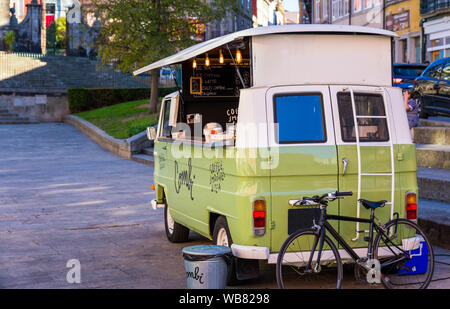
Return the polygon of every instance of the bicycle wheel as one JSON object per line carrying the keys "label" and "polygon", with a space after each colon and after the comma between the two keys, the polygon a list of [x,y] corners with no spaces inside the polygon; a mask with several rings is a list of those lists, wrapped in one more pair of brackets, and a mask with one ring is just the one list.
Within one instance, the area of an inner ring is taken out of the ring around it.
{"label": "bicycle wheel", "polygon": [[413,222],[405,219],[398,219],[398,223],[394,220],[389,221],[385,226],[389,239],[377,233],[374,244],[374,258],[379,260],[381,268],[381,280],[385,287],[392,289],[396,288],[407,289],[423,289],[427,287],[431,281],[434,269],[434,255],[432,247],[427,237],[419,226]]}
{"label": "bicycle wheel", "polygon": [[[330,288],[328,289],[340,288],[343,274],[343,269],[340,257],[336,247],[329,238],[325,235],[320,265],[316,267],[319,246],[318,241],[319,235],[316,235],[313,229],[306,229],[297,231],[288,237],[281,247],[277,261],[276,270],[277,282],[280,289],[297,289],[304,288],[317,289]],[[312,259],[311,267],[307,269],[307,265],[311,255]],[[315,241],[317,243],[316,247],[312,253]],[[314,271],[315,267],[319,271]]]}

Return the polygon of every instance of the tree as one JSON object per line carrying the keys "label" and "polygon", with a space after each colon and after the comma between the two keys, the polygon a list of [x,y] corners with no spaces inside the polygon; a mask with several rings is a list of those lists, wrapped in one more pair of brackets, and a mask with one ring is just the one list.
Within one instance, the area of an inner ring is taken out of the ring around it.
{"label": "tree", "polygon": [[59,49],[60,48],[65,48],[66,36],[66,18],[64,17],[59,17],[55,22],[56,29],[55,30],[56,43]]}
{"label": "tree", "polygon": [[[123,72],[128,73],[175,53],[196,43],[194,39],[199,24],[206,24],[212,21],[222,19],[227,13],[238,10],[237,1],[229,0],[124,0],[94,0],[94,9],[103,22],[100,32],[99,51],[103,65],[112,64]],[[158,88],[159,70],[154,68],[151,72],[151,84],[150,113],[155,113],[158,101]]]}

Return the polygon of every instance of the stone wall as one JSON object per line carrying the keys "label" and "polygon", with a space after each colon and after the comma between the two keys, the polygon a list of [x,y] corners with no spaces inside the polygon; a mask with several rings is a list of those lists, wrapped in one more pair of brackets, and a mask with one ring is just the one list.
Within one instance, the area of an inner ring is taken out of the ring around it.
{"label": "stone wall", "polygon": [[64,116],[70,113],[68,101],[67,97],[67,93],[63,91],[35,90],[19,89],[15,90],[5,89],[0,89],[0,109],[6,109],[28,119],[41,122],[59,122],[63,121]]}

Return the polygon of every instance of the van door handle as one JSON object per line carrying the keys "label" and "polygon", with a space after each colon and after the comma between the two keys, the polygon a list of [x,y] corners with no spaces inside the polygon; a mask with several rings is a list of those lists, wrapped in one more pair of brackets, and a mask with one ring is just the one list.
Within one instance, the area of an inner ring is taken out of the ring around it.
{"label": "van door handle", "polygon": [[162,148],[161,146],[162,150],[166,150],[167,148],[167,146],[162,146]]}
{"label": "van door handle", "polygon": [[348,159],[344,157],[342,160],[344,166],[343,167],[343,176],[345,176],[347,169],[348,163]]}

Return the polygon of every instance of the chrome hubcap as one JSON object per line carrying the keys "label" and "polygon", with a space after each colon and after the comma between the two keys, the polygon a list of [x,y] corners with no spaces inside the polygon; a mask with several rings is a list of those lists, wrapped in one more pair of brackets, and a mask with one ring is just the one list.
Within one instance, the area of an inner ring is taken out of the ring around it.
{"label": "chrome hubcap", "polygon": [[170,214],[169,208],[168,210],[167,208],[166,215],[167,226],[170,234],[172,234],[174,229],[174,221]]}
{"label": "chrome hubcap", "polygon": [[224,246],[229,246],[229,242],[227,233],[225,229],[226,228],[221,228],[218,233],[217,240],[217,245]]}

